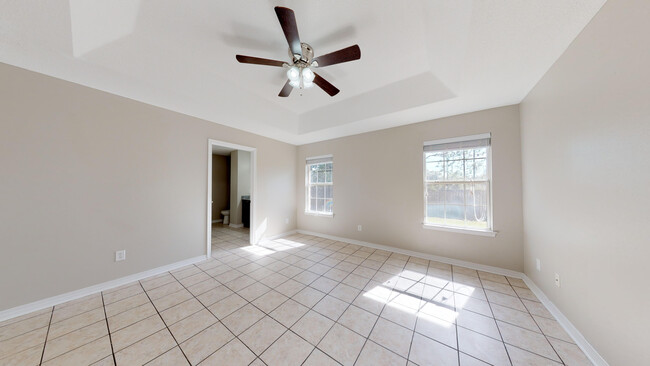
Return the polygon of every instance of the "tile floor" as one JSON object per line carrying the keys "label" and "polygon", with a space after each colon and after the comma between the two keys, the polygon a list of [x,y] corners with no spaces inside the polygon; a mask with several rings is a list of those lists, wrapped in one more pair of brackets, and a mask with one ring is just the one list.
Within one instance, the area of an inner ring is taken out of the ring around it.
{"label": "tile floor", "polygon": [[296,235],[254,246],[248,246],[248,232],[216,226],[213,231],[213,259],[0,323],[0,365],[270,365],[468,365],[590,365],[586,357],[521,280],[389,252],[303,235]]}

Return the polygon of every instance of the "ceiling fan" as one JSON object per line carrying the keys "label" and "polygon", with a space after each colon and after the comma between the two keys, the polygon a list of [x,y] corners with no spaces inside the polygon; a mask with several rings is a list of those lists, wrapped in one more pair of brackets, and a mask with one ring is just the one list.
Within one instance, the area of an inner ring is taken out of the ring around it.
{"label": "ceiling fan", "polygon": [[317,85],[332,97],[339,93],[339,89],[314,72],[313,69],[360,59],[361,55],[359,46],[355,45],[327,54],[314,58],[314,52],[310,44],[300,42],[294,11],[285,7],[275,7],[275,11],[288,43],[289,49],[290,63],[281,61],[241,55],[236,55],[236,59],[242,63],[281,67],[287,68],[287,81],[277,96],[288,97],[293,88],[305,89]]}

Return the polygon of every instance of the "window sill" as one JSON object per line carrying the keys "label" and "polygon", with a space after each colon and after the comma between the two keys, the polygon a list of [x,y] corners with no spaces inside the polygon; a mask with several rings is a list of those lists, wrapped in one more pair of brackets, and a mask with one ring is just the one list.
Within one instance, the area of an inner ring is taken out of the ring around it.
{"label": "window sill", "polygon": [[475,230],[471,229],[454,227],[434,225],[432,224],[422,224],[423,228],[425,229],[443,231],[459,233],[473,235],[491,237],[496,237],[498,232],[490,230]]}
{"label": "window sill", "polygon": [[334,214],[332,213],[322,213],[305,211],[305,215],[314,216],[320,217],[333,218]]}

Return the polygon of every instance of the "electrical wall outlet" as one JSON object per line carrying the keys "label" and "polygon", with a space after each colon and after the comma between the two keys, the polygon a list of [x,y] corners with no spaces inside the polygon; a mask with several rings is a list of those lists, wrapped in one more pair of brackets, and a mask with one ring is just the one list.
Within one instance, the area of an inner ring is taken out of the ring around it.
{"label": "electrical wall outlet", "polygon": [[541,263],[540,259],[536,259],[536,267],[537,271],[541,271]]}
{"label": "electrical wall outlet", "polygon": [[555,276],[555,284],[558,288],[559,287],[561,286],[560,281],[560,275],[556,273]]}
{"label": "electrical wall outlet", "polygon": [[358,225],[357,229],[358,231],[362,231],[362,225]]}
{"label": "electrical wall outlet", "polygon": [[125,260],[126,258],[126,251],[124,250],[120,250],[115,252],[115,260],[116,262]]}

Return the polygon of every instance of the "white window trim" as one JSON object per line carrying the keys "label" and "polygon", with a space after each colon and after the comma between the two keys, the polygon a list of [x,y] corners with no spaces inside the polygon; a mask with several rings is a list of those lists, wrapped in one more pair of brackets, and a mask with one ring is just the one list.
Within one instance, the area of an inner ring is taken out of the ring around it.
{"label": "white window trim", "polygon": [[[423,221],[422,225],[424,229],[443,231],[490,237],[496,237],[498,232],[494,231],[493,222],[493,207],[492,166],[492,145],[491,141],[487,148],[487,178],[489,188],[488,207],[489,212],[488,219],[488,229],[472,229],[470,228],[426,223],[427,213],[426,188],[427,187],[426,172],[426,161],[423,152],[422,159],[423,205]],[[467,141],[489,138],[491,139],[491,133],[480,134],[450,138],[427,141],[423,142],[423,146],[447,143]]]}
{"label": "white window trim", "polygon": [[325,212],[313,211],[309,210],[309,175],[308,168],[310,164],[309,162],[310,160],[325,159],[330,159],[332,162],[332,182],[331,186],[333,187],[334,183],[333,154],[327,154],[329,155],[324,155],[309,157],[305,158],[305,203],[304,205],[305,209],[304,213],[310,216],[330,218],[334,218],[334,210],[330,213]]}

